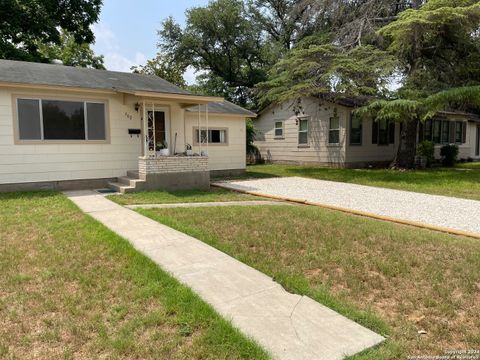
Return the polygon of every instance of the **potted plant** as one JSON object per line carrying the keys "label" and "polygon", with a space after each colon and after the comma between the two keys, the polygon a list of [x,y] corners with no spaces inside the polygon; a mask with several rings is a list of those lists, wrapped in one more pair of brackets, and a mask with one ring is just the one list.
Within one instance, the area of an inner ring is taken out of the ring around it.
{"label": "potted plant", "polygon": [[188,156],[192,156],[193,154],[192,146],[191,145],[187,143],[185,146],[186,150],[186,155]]}
{"label": "potted plant", "polygon": [[157,142],[156,147],[157,156],[169,156],[169,154],[168,143],[165,141],[161,141],[163,142]]}

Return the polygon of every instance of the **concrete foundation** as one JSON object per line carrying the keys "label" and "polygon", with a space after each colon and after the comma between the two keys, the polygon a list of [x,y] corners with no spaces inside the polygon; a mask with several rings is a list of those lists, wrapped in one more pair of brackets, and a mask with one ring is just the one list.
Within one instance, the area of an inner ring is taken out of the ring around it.
{"label": "concrete foundation", "polygon": [[85,190],[103,188],[108,187],[109,182],[115,181],[115,178],[104,178],[102,179],[86,179],[76,180],[54,181],[20,183],[4,184],[0,184],[0,192],[35,191],[54,191],[77,190]]}
{"label": "concrete foundation", "polygon": [[145,179],[141,190],[162,190],[169,191],[195,189],[202,190],[208,190],[210,186],[210,173],[207,171],[196,171],[194,172],[170,173],[158,173],[146,174],[141,177]]}
{"label": "concrete foundation", "polygon": [[232,176],[237,176],[242,175],[246,173],[246,169],[227,169],[225,170],[211,170],[210,172],[210,176],[213,178],[218,178]]}

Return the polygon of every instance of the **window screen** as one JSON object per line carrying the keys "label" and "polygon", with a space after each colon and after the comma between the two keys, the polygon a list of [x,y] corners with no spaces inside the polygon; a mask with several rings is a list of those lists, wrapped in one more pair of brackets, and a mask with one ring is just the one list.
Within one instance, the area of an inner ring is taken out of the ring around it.
{"label": "window screen", "polygon": [[42,137],[41,132],[40,107],[38,99],[18,99],[17,103],[18,115],[19,139],[24,140],[41,140]]}
{"label": "window screen", "polygon": [[330,118],[329,125],[329,143],[332,144],[338,144],[340,139],[340,123],[338,115]]}
{"label": "window screen", "polygon": [[87,116],[88,140],[102,140],[106,138],[105,115],[105,105],[102,103],[87,103]]}
{"label": "window screen", "polygon": [[353,145],[361,145],[362,143],[362,119],[358,116],[356,116],[352,115],[350,119],[350,144]]}
{"label": "window screen", "polygon": [[308,144],[308,119],[300,119],[299,122],[299,134],[298,143],[304,145]]}
{"label": "window screen", "polygon": [[275,137],[282,137],[283,135],[283,122],[281,121],[276,121],[275,124]]}

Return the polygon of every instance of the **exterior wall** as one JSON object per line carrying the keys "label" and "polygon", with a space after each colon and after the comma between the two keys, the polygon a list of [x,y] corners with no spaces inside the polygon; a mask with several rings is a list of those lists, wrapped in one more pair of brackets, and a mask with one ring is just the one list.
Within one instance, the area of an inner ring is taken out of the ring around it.
{"label": "exterior wall", "polygon": [[363,120],[362,125],[362,145],[350,145],[349,140],[349,124],[347,128],[346,151],[347,154],[346,159],[346,163],[351,164],[363,164],[363,165],[371,163],[386,163],[392,161],[395,157],[399,142],[400,132],[400,125],[395,123],[395,143],[393,144],[384,145],[372,144],[372,120]]}
{"label": "exterior wall", "polygon": [[480,127],[480,123],[478,123],[470,122],[469,124],[468,122],[467,133],[467,141],[469,145],[469,156],[474,159],[479,159],[480,161],[480,155],[476,155],[476,150],[477,144],[480,139],[478,139],[477,132],[477,128]]}
{"label": "exterior wall", "polygon": [[[310,116],[309,127],[308,146],[298,145],[298,130],[297,116],[294,112],[292,102],[286,102],[264,111],[254,123],[257,134],[255,143],[264,159],[275,162],[315,163],[343,165],[345,161],[345,128],[351,112],[348,108],[312,98],[304,98],[301,103],[302,111],[298,117]],[[328,144],[328,136],[329,120],[333,115],[335,107],[340,120],[340,144],[336,145]],[[276,121],[284,121],[284,138],[276,138],[274,132],[274,125]]]}
{"label": "exterior wall", "polygon": [[[128,136],[128,128],[141,128],[140,115],[134,109],[135,98],[125,99],[122,95],[90,93],[63,91],[32,90],[23,88],[9,88],[1,87],[0,92],[0,184],[58,181],[88,179],[112,178],[125,175],[126,171],[137,168],[138,157],[141,153],[141,136]],[[87,143],[69,143],[65,141],[56,143],[40,144],[15,144],[13,95],[47,97],[54,99],[107,100],[108,115],[107,124],[111,139],[106,143],[99,144]]]}
{"label": "exterior wall", "polygon": [[[208,144],[208,161],[210,170],[234,170],[246,168],[246,122],[244,117],[221,114],[209,113],[209,128],[227,129],[227,144]],[[198,113],[190,112],[185,112],[185,143],[192,145],[194,153],[200,152],[200,146],[194,142],[194,129],[198,127]],[[205,114],[202,112],[200,124],[202,128],[206,128],[206,123]],[[202,143],[201,150],[207,152],[207,145]]]}
{"label": "exterior wall", "polygon": [[[278,162],[309,163],[343,166],[365,165],[369,163],[377,163],[388,162],[393,159],[399,140],[399,125],[396,125],[395,144],[383,145],[372,144],[372,121],[364,121],[362,128],[362,145],[349,145],[349,132],[351,108],[312,98],[303,98],[301,103],[303,111],[298,117],[311,116],[309,139],[309,146],[305,147],[298,144],[298,130],[297,117],[294,113],[292,103],[281,104],[267,110],[254,122],[257,133],[257,139],[255,143],[259,149],[263,158],[269,161]],[[332,115],[335,107],[340,120],[340,145],[333,145],[328,143],[329,120]],[[274,137],[274,122],[279,120],[284,121],[284,138],[280,139]]]}

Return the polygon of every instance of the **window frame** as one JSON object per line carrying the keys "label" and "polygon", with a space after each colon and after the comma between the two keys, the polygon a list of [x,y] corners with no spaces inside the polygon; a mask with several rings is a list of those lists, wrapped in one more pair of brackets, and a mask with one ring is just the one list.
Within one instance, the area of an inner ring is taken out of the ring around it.
{"label": "window frame", "polygon": [[[221,131],[225,131],[225,142],[219,143],[214,143],[208,142],[208,146],[229,146],[229,128],[227,127],[210,127],[209,125],[208,130],[210,131],[217,130]],[[202,145],[203,146],[207,146],[207,143],[201,143],[197,141],[197,134],[199,134],[199,131],[206,131],[208,127],[201,127],[195,126],[197,127],[193,127],[193,131],[192,144],[198,146]],[[210,141],[210,136],[209,139]]]}
{"label": "window frame", "polygon": [[360,132],[360,140],[358,143],[354,142],[352,142],[352,131],[353,127],[352,126],[354,117],[353,113],[350,114],[349,129],[349,145],[354,146],[362,146],[363,144],[363,119],[361,118],[359,118],[359,124],[360,124],[359,128],[357,128]]}
{"label": "window frame", "polygon": [[[21,93],[22,94],[12,94],[12,100],[14,139],[14,144],[19,145],[31,145],[54,144],[111,144],[110,132],[109,105],[109,100],[105,98],[94,98],[78,96],[63,96],[51,95],[53,96],[25,94]],[[44,130],[42,100],[59,101],[64,101],[79,102],[83,103],[84,115],[84,123],[85,139],[74,139],[70,140],[66,139],[44,139]],[[33,100],[37,100],[39,103],[41,139],[20,139],[20,125],[19,118],[18,99]],[[87,140],[88,136],[87,103],[95,103],[104,105],[105,117],[105,139],[101,140]]]}
{"label": "window frame", "polygon": [[[428,121],[431,125],[431,136],[427,138],[426,126],[424,126],[424,139],[432,142],[435,146],[439,146],[453,143],[459,145],[466,144],[466,138],[465,134],[467,123],[466,121],[458,120],[432,119],[430,119],[425,122],[426,125]],[[440,129],[440,138],[436,142],[434,131],[434,122],[440,123],[439,127]],[[441,136],[446,134],[444,134],[445,126],[448,130],[448,141],[444,142]],[[457,141],[457,127],[460,123],[460,141]],[[452,126],[453,128],[453,142],[452,139]]]}
{"label": "window frame", "polygon": [[[309,147],[309,142],[310,122],[310,116],[306,116],[302,117],[299,117],[298,120],[297,139],[297,143],[298,147]],[[306,133],[306,143],[300,143],[300,133]],[[305,130],[300,130],[301,126],[301,121],[306,121],[307,123],[307,129]]]}
{"label": "window frame", "polygon": [[[284,132],[284,122],[283,120],[275,119],[274,122],[274,139],[285,139]],[[277,130],[281,130],[281,135],[277,135],[276,132]],[[281,128],[277,128],[277,123],[281,123]]]}
{"label": "window frame", "polygon": [[[341,144],[341,137],[340,139],[341,131],[341,120],[337,113],[333,115],[335,116],[331,116],[329,119],[328,137],[327,142],[329,146],[337,146]],[[332,131],[338,131],[338,142],[330,142],[330,135]],[[332,119],[335,119],[335,117],[338,121],[338,128],[332,128]]]}

